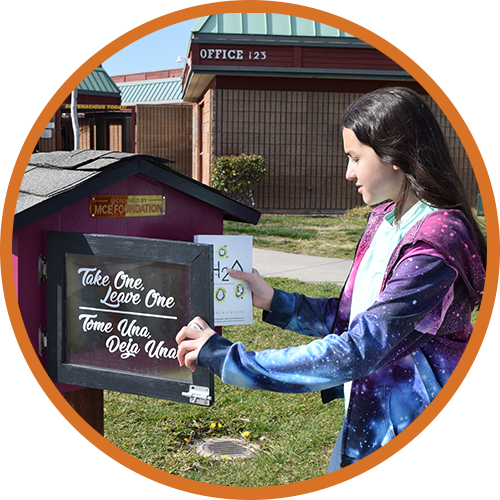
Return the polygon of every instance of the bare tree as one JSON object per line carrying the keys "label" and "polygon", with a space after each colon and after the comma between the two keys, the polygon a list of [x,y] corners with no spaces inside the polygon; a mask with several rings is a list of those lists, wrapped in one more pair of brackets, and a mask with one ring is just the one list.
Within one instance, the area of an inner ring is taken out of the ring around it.
{"label": "bare tree", "polygon": [[[59,58],[65,64],[71,63],[71,73],[75,72],[77,65],[77,47],[78,39],[82,36],[92,36],[102,28],[111,31],[121,31],[127,28],[135,22],[140,14],[137,14],[131,22],[126,25],[119,28],[112,28],[106,25],[106,21],[114,14],[59,14],[63,19],[63,24],[53,21],[46,23],[40,22],[37,14],[36,22],[24,14],[14,13],[23,23],[36,28],[41,28],[49,31],[66,39],[71,50],[71,57],[70,61],[65,61],[54,36],[54,40]],[[78,125],[78,110],[77,106],[78,98],[78,90],[75,88],[71,94],[71,124],[73,128],[74,149],[80,149],[80,129]]]}

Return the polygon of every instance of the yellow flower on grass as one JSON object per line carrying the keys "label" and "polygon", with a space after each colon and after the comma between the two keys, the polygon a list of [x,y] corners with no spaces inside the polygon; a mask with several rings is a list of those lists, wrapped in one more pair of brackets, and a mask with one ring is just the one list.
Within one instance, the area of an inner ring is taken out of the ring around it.
{"label": "yellow flower on grass", "polygon": [[222,428],[222,424],[220,423],[216,424],[218,425],[218,428]]}
{"label": "yellow flower on grass", "polygon": [[245,431],[242,433],[244,437],[248,437],[250,433],[249,431]]}
{"label": "yellow flower on grass", "polygon": [[221,458],[224,459],[228,459],[228,455],[221,455]]}
{"label": "yellow flower on grass", "polygon": [[215,428],[217,424],[215,423],[211,423],[210,426],[210,428]]}

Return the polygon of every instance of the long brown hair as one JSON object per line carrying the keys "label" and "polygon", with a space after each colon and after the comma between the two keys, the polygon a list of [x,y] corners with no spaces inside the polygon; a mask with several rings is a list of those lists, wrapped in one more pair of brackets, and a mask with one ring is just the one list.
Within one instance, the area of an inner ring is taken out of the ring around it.
{"label": "long brown hair", "polygon": [[[475,218],[463,184],[458,175],[443,133],[433,113],[422,97],[412,90],[402,87],[389,87],[379,89],[365,95],[350,105],[345,114],[343,126],[352,130],[360,142],[371,147],[384,162],[398,166],[404,173],[403,185],[396,201],[396,206],[403,206],[411,191],[417,198],[437,208],[461,210],[472,225],[481,249],[483,262],[486,262],[486,240]],[[400,218],[396,210],[396,221]]]}

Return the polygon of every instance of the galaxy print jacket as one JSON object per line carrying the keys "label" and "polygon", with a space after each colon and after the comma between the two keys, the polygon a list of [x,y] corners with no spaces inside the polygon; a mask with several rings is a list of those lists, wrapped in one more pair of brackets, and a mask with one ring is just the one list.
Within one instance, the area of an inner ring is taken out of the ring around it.
{"label": "galaxy print jacket", "polygon": [[262,316],[265,321],[291,331],[318,338],[303,346],[256,352],[247,351],[241,343],[234,343],[214,334],[201,349],[197,363],[208,368],[227,383],[248,388],[291,393],[321,391],[325,402],[336,397],[343,397],[342,383],[353,381],[349,405],[344,422],[341,466],[346,466],[372,453],[400,433],[417,418],[435,397],[449,378],[463,353],[472,332],[471,311],[481,302],[485,273],[474,232],[462,212],[453,210],[438,210],[414,224],[394,251],[387,267],[379,297],[367,310],[354,318],[349,328],[349,316],[353,287],[360,262],[384,217],[395,207],[391,203],[373,209],[365,232],[360,241],[349,277],[339,298],[315,299],[276,290],[270,311]]}

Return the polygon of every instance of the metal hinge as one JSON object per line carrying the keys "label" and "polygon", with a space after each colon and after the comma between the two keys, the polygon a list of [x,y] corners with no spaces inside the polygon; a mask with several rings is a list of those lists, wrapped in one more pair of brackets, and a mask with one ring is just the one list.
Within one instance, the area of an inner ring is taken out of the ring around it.
{"label": "metal hinge", "polygon": [[47,264],[45,256],[42,254],[40,254],[38,260],[38,283],[41,285],[47,278]]}
{"label": "metal hinge", "polygon": [[181,395],[189,398],[191,403],[199,404],[202,405],[209,406],[212,399],[213,398],[209,395],[210,391],[208,387],[204,387],[200,386],[190,385],[189,392],[182,392]]}
{"label": "metal hinge", "polygon": [[40,326],[38,330],[38,347],[39,355],[42,356],[45,354],[47,346],[47,337],[45,329],[43,326]]}

